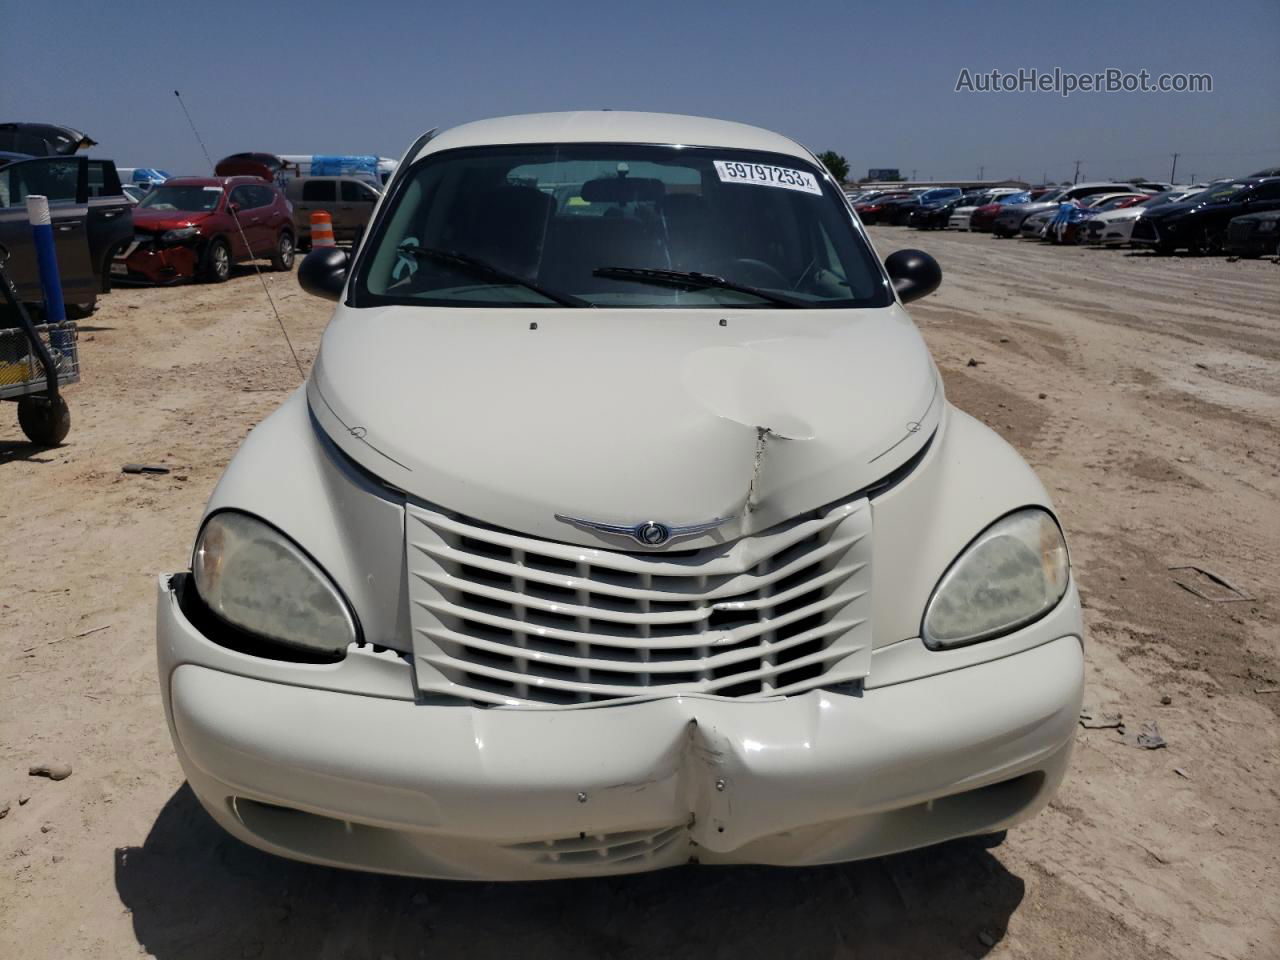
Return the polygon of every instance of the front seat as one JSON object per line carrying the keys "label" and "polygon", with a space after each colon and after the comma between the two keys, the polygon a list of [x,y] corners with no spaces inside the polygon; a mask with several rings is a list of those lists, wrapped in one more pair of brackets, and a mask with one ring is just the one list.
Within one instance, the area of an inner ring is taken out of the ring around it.
{"label": "front seat", "polygon": [[456,236],[457,251],[480,259],[503,270],[521,277],[532,279],[540,262],[544,235],[555,204],[552,197],[535,188],[523,186],[503,186],[482,192],[468,205],[467,214]]}

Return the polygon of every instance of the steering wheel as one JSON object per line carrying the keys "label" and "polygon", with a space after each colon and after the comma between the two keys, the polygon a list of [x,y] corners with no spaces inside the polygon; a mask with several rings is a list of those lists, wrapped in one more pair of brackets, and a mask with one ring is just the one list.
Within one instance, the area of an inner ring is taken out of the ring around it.
{"label": "steering wheel", "polygon": [[791,285],[782,272],[772,265],[762,260],[751,258],[737,258],[723,262],[729,269],[722,274],[728,279],[760,287],[790,289]]}

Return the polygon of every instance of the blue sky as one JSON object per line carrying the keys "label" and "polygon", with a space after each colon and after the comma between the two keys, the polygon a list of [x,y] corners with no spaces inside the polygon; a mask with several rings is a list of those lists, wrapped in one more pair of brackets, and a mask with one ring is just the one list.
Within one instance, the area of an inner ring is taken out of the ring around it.
{"label": "blue sky", "polygon": [[[1280,163],[1280,2],[1276,0],[1162,0],[956,3],[916,0],[910,4],[739,0],[733,3],[536,0],[461,4],[294,2],[117,4],[74,0],[0,0],[0,119],[50,120],[80,127],[101,142],[94,152],[126,166],[159,166],[176,173],[205,173],[205,163],[172,91],[179,88],[215,159],[233,151],[372,153],[397,157],[423,129],[508,113],[605,107],[699,114],[753,123],[790,135],[816,150],[835,149],[848,157],[855,174],[893,165],[922,178],[986,177],[1070,178],[1079,157],[1082,178],[1169,177],[1172,151],[1179,151],[1178,178],[1236,175]],[[1081,73],[1115,67],[1130,71],[1211,73],[1215,89],[1209,94],[982,94],[953,92],[960,72],[1056,67]]]}

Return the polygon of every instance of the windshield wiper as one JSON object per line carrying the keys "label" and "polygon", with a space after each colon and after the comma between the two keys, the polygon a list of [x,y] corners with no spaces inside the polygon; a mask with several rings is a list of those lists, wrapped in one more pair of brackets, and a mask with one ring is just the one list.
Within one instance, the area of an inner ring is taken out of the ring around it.
{"label": "windshield wiper", "polygon": [[688,272],[654,268],[616,267],[601,267],[593,270],[593,275],[597,277],[680,287],[692,290],[714,288],[748,294],[780,306],[795,308],[810,308],[816,304],[785,295],[764,290],[750,285],[740,284],[719,276],[698,272]]}
{"label": "windshield wiper", "polygon": [[593,304],[569,294],[549,290],[536,283],[504,270],[481,259],[459,252],[407,244],[397,247],[397,252],[455,267],[477,276],[481,276],[526,288],[562,306],[579,308],[595,306]]}

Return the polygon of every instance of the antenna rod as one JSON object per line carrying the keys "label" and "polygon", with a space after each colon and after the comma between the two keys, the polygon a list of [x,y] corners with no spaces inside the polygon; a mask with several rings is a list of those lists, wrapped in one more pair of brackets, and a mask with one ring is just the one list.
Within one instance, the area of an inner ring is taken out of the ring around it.
{"label": "antenna rod", "polygon": [[[300,375],[305,379],[306,375],[281,318],[264,276],[255,261],[253,265],[265,293],[272,311]],[[179,91],[175,89],[174,93],[210,167],[212,173],[216,176],[216,166],[213,162],[203,139],[199,133]],[[233,210],[231,216],[239,231],[246,250],[252,253],[238,216]]]}

